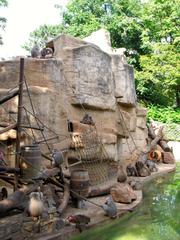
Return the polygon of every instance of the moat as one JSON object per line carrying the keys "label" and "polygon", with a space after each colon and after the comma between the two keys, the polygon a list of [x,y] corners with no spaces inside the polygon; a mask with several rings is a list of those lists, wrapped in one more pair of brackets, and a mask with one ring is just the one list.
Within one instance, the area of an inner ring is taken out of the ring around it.
{"label": "moat", "polygon": [[150,183],[144,185],[143,193],[144,197],[142,205],[133,212],[126,215],[120,219],[113,221],[112,223],[99,228],[87,231],[80,235],[71,239],[76,240],[74,239],[82,240],[80,239],[93,240],[156,240],[180,240],[180,211],[179,213],[180,206],[180,163],[177,163],[176,169],[176,173],[171,173],[161,177],[156,178]]}

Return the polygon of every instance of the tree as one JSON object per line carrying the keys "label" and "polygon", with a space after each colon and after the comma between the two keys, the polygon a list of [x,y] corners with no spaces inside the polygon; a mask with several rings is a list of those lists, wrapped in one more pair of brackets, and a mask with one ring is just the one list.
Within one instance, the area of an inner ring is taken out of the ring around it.
{"label": "tree", "polygon": [[[4,30],[6,22],[6,18],[2,17],[0,17],[0,30]],[[7,7],[8,3],[7,0],[0,0],[0,7]],[[0,34],[0,45],[4,44],[3,43],[2,41],[2,37]]]}
{"label": "tree", "polygon": [[180,68],[180,64],[178,55],[179,53],[179,46],[180,41],[179,34],[180,19],[179,2],[174,0],[151,0],[145,4],[143,9],[141,18],[143,22],[142,43],[141,48],[148,54],[142,54],[140,57],[140,70],[136,72],[137,86],[137,91],[140,98],[149,102],[157,104],[166,105],[172,105],[176,102],[176,106],[180,108],[180,76],[179,72]]}

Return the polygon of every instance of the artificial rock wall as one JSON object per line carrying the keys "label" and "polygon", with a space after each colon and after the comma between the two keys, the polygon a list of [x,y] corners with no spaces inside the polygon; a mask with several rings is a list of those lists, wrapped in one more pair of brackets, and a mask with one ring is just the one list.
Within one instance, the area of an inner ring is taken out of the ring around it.
{"label": "artificial rock wall", "polygon": [[[64,140],[64,136],[68,136],[67,120],[77,123],[81,121],[86,111],[92,117],[109,157],[117,161],[125,159],[129,156],[136,147],[144,148],[146,145],[147,132],[146,125],[146,109],[142,108],[137,105],[133,70],[132,66],[127,64],[123,51],[119,50],[114,51],[109,44],[110,41],[108,32],[101,30],[94,34],[97,36],[100,34],[99,40],[103,38],[103,48],[97,40],[97,45],[94,44],[91,35],[88,39],[82,40],[65,35],[61,35],[47,44],[54,49],[54,53],[53,58],[45,59],[41,59],[25,58],[25,76],[32,96],[32,100],[38,117],[48,126],[50,127],[61,136],[59,148],[65,148],[66,144]],[[14,60],[0,62],[0,95],[2,96],[7,93],[10,89],[18,85],[19,73],[19,60]],[[17,110],[17,99],[15,98],[5,104],[5,108],[10,112],[16,114]],[[24,89],[24,104],[27,108],[31,108],[27,96],[27,91]],[[8,121],[6,113],[1,108],[1,121]],[[24,122],[27,122],[26,116],[24,113]]]}

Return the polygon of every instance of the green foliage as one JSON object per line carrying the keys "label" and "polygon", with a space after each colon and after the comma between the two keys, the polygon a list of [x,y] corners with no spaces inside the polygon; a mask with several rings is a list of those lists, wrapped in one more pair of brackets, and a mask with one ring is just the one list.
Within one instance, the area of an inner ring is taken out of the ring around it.
{"label": "green foliage", "polygon": [[140,98],[145,98],[143,99],[154,104],[168,105],[172,105],[175,103],[176,93],[180,91],[180,63],[176,46],[168,44],[163,44],[159,43],[154,45],[154,53],[143,55],[140,58],[140,63],[142,70],[140,71],[136,71],[137,87],[137,92]]}
{"label": "green foliage", "polygon": [[142,34],[142,43],[141,47],[146,53],[140,55],[140,68],[136,73],[136,80],[137,92],[140,99],[143,99],[153,104],[170,105],[177,104],[175,105],[180,106],[180,94],[179,96],[180,89],[180,64],[179,55],[180,45],[179,30],[180,20],[179,1],[161,0],[150,0],[145,4],[141,14],[144,28]]}
{"label": "green foliage", "polygon": [[180,124],[180,108],[176,109],[174,109],[171,107],[163,107],[156,105],[149,105],[147,106],[148,110],[148,121],[152,119],[155,121],[156,121],[164,123],[176,123]]}
{"label": "green foliage", "polygon": [[7,0],[0,0],[0,7],[7,7],[8,3]]}
{"label": "green foliage", "polygon": [[[6,18],[0,16],[0,30],[4,30],[6,22]],[[8,3],[7,0],[0,0],[0,7],[7,7]],[[2,45],[3,44],[2,39],[1,33],[0,35],[0,45]]]}

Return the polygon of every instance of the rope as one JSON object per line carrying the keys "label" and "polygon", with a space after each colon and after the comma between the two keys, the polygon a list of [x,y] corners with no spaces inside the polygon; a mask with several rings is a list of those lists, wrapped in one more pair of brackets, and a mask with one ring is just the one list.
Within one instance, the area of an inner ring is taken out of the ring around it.
{"label": "rope", "polygon": [[[62,70],[62,74],[65,80],[65,85],[67,82],[68,85],[68,86],[71,90],[74,95],[74,90],[70,84],[69,81],[67,81],[67,79],[63,71]],[[87,112],[81,101],[80,102],[81,107],[84,112],[84,113],[88,113]],[[67,85],[66,85],[66,86],[67,86]]]}
{"label": "rope", "polygon": [[[58,135],[55,131],[48,127],[35,115],[25,107],[23,108],[38,121],[39,121],[39,124],[40,122],[42,126],[56,135]],[[62,136],[64,136],[63,134]],[[40,127],[41,127],[41,126],[40,125]]]}
{"label": "rope", "polygon": [[[130,136],[135,147],[136,150],[138,148],[131,133],[128,128],[125,121],[122,113],[119,107],[118,108],[119,112],[124,123],[124,125],[126,129],[128,132],[129,136]],[[133,150],[132,152],[130,149],[130,146],[128,145],[129,150],[132,155]],[[123,129],[124,135],[125,133],[123,125],[121,125]],[[128,140],[126,139],[127,144],[128,144]]]}
{"label": "rope", "polygon": [[[28,86],[27,83],[26,78],[24,75],[25,81],[25,83],[28,95],[30,103],[34,116],[35,116],[35,111],[32,101]],[[51,152],[51,149],[49,145],[43,132],[41,131],[42,136],[46,144],[49,151]],[[37,124],[40,129],[41,127],[39,123],[35,117],[35,119]]]}
{"label": "rope", "polygon": [[15,89],[19,87],[20,84],[18,84],[18,85],[14,87],[7,91],[9,92],[6,93],[9,93]]}
{"label": "rope", "polygon": [[31,131],[34,141],[35,143],[36,141],[36,140],[33,129],[32,130],[32,126],[28,115],[26,110],[24,108],[26,115],[27,118]]}

